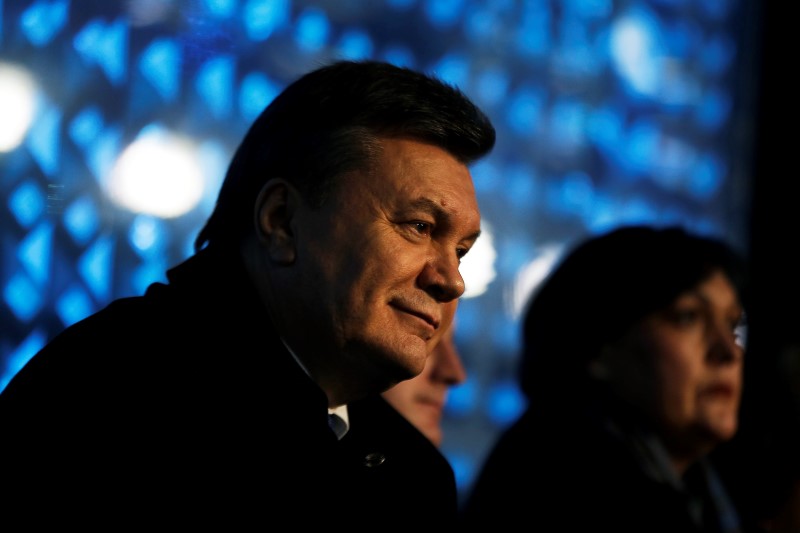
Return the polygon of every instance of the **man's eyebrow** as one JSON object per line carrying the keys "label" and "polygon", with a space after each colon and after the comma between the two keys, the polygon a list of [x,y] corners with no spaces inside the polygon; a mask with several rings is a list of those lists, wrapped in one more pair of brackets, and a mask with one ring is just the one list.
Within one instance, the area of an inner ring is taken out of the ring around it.
{"label": "man's eyebrow", "polygon": [[[444,210],[438,203],[431,199],[423,197],[424,198],[419,198],[411,202],[411,206],[412,208],[426,211],[430,213],[436,218],[448,222],[452,220],[451,214]],[[464,239],[473,242],[477,240],[481,233],[480,229],[475,232],[465,237]]]}

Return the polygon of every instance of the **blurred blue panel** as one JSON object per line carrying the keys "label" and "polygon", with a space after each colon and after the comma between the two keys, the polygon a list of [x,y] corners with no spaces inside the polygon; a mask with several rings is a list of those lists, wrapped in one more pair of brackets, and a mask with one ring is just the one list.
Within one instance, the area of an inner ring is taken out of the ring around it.
{"label": "blurred blue panel", "polygon": [[121,148],[122,130],[118,127],[109,127],[98,135],[94,141],[86,151],[86,161],[87,165],[91,170],[98,181],[102,182],[109,177],[112,168],[119,154]]}
{"label": "blurred blue panel", "polygon": [[508,99],[508,107],[506,113],[505,120],[511,130],[522,136],[529,137],[533,137],[539,125],[546,96],[546,92],[543,88],[524,85],[513,92]]}
{"label": "blurred blue panel", "polygon": [[697,3],[702,11],[710,18],[714,20],[722,20],[729,16],[732,9],[741,3],[734,0],[699,0]]}
{"label": "blurred blue panel", "polygon": [[485,107],[491,107],[500,103],[507,95],[509,84],[509,75],[507,71],[501,67],[493,67],[481,71],[475,83],[475,98],[481,101]]}
{"label": "blurred blue panel", "polygon": [[678,61],[682,62],[692,58],[693,55],[703,48],[702,42],[702,32],[700,27],[692,21],[680,21],[663,28],[662,35],[665,44],[665,48],[670,57],[670,61]]}
{"label": "blurred blue panel", "polygon": [[99,19],[90,20],[73,38],[73,45],[76,51],[90,64],[97,64],[103,71],[108,79],[115,85],[120,85],[127,78],[128,23],[121,18],[109,24]]}
{"label": "blurred blue panel", "polygon": [[45,174],[51,177],[57,173],[60,162],[59,154],[60,142],[60,127],[62,116],[60,109],[42,101],[38,115],[32,124],[26,140],[26,144],[31,154]]}
{"label": "blurred blue panel", "polygon": [[469,80],[470,68],[471,63],[466,55],[460,50],[456,50],[448,53],[440,58],[438,62],[433,65],[432,70],[438,77],[450,84],[465,90]]}
{"label": "blurred blue panel", "polygon": [[475,379],[469,379],[463,383],[452,387],[449,390],[444,410],[448,416],[459,417],[463,417],[467,416],[474,411],[478,402],[479,390]]}
{"label": "blurred blue panel", "polygon": [[69,125],[69,135],[75,144],[85,151],[88,147],[96,138],[102,130],[104,121],[101,111],[96,105],[89,105],[74,116]]}
{"label": "blurred blue panel", "polygon": [[[528,228],[519,228],[519,233],[509,233],[504,235],[499,241],[496,266],[501,278],[506,278],[513,279],[529,261],[537,255],[535,245],[528,233]],[[459,314],[461,311],[461,307],[459,307]]]}
{"label": "blurred blue panel", "polygon": [[225,18],[232,16],[236,10],[237,4],[237,0],[202,0],[208,12],[216,17]]}
{"label": "blurred blue panel", "polygon": [[28,234],[19,245],[17,251],[17,256],[19,260],[25,268],[27,272],[40,287],[44,285],[48,280],[50,272],[50,265],[52,250],[52,238],[54,229],[52,225],[49,221],[43,221],[39,226]]}
{"label": "blurred blue panel", "polygon": [[30,228],[41,216],[45,208],[45,196],[42,192],[37,184],[31,180],[26,180],[13,190],[10,195],[8,201],[8,208],[15,217],[20,225],[26,228]]}
{"label": "blurred blue panel", "polygon": [[433,27],[442,29],[454,26],[458,22],[466,3],[462,0],[423,0],[424,10],[428,20]]}
{"label": "blurred blue panel", "polygon": [[354,60],[367,59],[373,56],[374,50],[374,44],[370,36],[362,29],[351,29],[344,32],[340,38],[337,47],[342,58]]}
{"label": "blurred blue panel", "polygon": [[148,259],[152,259],[161,255],[164,251],[166,243],[165,229],[162,221],[158,218],[145,215],[137,215],[131,225],[128,232],[128,240],[133,250],[137,252],[141,257]]}
{"label": "blurred blue panel", "polygon": [[43,347],[47,340],[45,333],[41,329],[36,328],[12,351],[7,354],[3,371],[0,374],[0,393],[5,388],[13,376]]}
{"label": "blurred blue panel", "polygon": [[480,326],[482,322],[483,318],[480,306],[476,304],[475,299],[461,299],[458,305],[456,334],[460,340],[470,344],[476,341],[481,329]]}
{"label": "blurred blue panel", "polygon": [[222,119],[229,116],[233,107],[233,91],[235,68],[234,58],[230,56],[218,56],[208,61],[200,67],[195,83],[195,87],[215,118]]}
{"label": "blurred blue panel", "polygon": [[721,186],[726,172],[725,165],[719,158],[712,154],[704,154],[693,167],[691,176],[688,182],[687,188],[691,195],[700,200],[709,200],[715,197]]}
{"label": "blurred blue panel", "polygon": [[[498,313],[488,317],[490,328],[492,343],[498,353],[497,357],[506,356],[513,358],[517,358],[517,348],[520,343],[518,324],[507,319],[506,314]],[[528,254],[532,254],[532,249]]]}
{"label": "blurred blue panel", "polygon": [[32,3],[22,14],[20,18],[20,28],[24,34],[33,45],[40,47],[47,45],[66,24],[68,17],[69,2],[65,0],[55,0],[47,1],[41,0]]}
{"label": "blurred blue panel", "polygon": [[133,288],[135,294],[143,294],[149,285],[155,282],[166,282],[166,270],[167,266],[162,258],[158,258],[147,261],[136,268],[130,273],[130,277]]}
{"label": "blurred blue panel", "polygon": [[630,97],[642,96],[653,97],[658,94],[661,87],[663,71],[662,60],[665,55],[664,40],[661,34],[660,19],[641,4],[637,4],[636,8],[615,19],[610,29],[609,53],[620,79],[627,90]]}
{"label": "blurred blue panel", "polygon": [[553,37],[551,27],[552,13],[545,0],[527,2],[524,6],[521,20],[514,30],[514,39],[515,47],[523,56],[534,57],[546,57],[552,48],[552,41]]}
{"label": "blurred blue panel", "polygon": [[63,293],[59,297],[55,303],[55,310],[65,328],[85,318],[97,310],[85,290],[78,284],[73,284]]}
{"label": "blurred blue panel", "polygon": [[578,214],[589,209],[594,200],[595,190],[590,176],[581,171],[574,171],[566,174],[557,179],[550,182],[547,186],[547,204],[553,213],[569,214]]}
{"label": "blurred blue panel", "polygon": [[155,39],[141,54],[139,61],[139,70],[163,99],[169,102],[174,101],[179,91],[180,84],[182,57],[180,47],[173,39],[165,38]]}
{"label": "blurred blue panel", "polygon": [[4,287],[3,294],[4,300],[8,307],[19,320],[26,323],[33,319],[45,303],[44,298],[44,292],[26,276],[20,273],[16,273],[9,278]]}
{"label": "blurred blue panel", "polygon": [[523,164],[513,164],[506,167],[504,174],[505,198],[509,205],[513,207],[521,217],[537,207],[539,193],[536,187],[537,183],[536,169],[531,166]]}
{"label": "blurred blue panel", "polygon": [[289,24],[290,12],[290,0],[246,0],[242,14],[242,20],[249,38],[254,41],[262,41],[267,39],[278,29]]}
{"label": "blurred blue panel", "polygon": [[455,450],[450,448],[446,440],[447,436],[445,434],[445,440],[442,447],[442,452],[452,467],[454,472],[457,487],[461,490],[465,488],[471,484],[476,473],[476,461],[470,454],[462,450]]}
{"label": "blurred blue panel", "polygon": [[598,146],[602,151],[609,152],[614,152],[619,148],[621,139],[624,133],[624,123],[625,119],[623,111],[617,107],[606,106],[597,108],[591,113],[587,119],[587,132],[592,142]]}
{"label": "blurred blue panel", "polygon": [[503,29],[502,22],[499,16],[497,6],[490,6],[488,3],[483,5],[476,5],[465,14],[464,31],[466,38],[475,43],[486,43],[491,41],[493,36]]}
{"label": "blurred blue panel", "polygon": [[612,0],[564,0],[563,3],[566,9],[574,16],[586,19],[602,19],[612,15],[613,5]]}
{"label": "blurred blue panel", "polygon": [[474,186],[479,196],[489,195],[494,193],[503,183],[501,176],[501,169],[497,168],[498,162],[488,158],[475,163],[472,168],[472,174]]}
{"label": "blurred blue panel", "polygon": [[707,90],[703,98],[696,109],[696,119],[698,124],[704,131],[711,132],[716,132],[721,128],[729,121],[733,106],[730,94],[718,88],[712,88]]}
{"label": "blurred blue panel", "polygon": [[390,7],[399,10],[407,10],[415,4],[417,0],[385,0],[386,4]]}
{"label": "blurred blue panel", "polygon": [[551,144],[555,150],[562,152],[571,152],[583,145],[585,141],[586,125],[589,119],[585,103],[569,98],[557,100],[552,106],[548,122],[551,140]]}
{"label": "blurred blue panel", "polygon": [[649,171],[656,159],[661,136],[658,125],[650,119],[642,119],[630,126],[622,145],[617,148],[619,155],[621,161],[626,168],[633,172],[645,172]]}
{"label": "blurred blue panel", "polygon": [[91,197],[85,195],[78,198],[71,203],[64,212],[63,223],[64,227],[78,245],[84,245],[95,235],[99,228],[100,223],[97,208],[94,201]]}
{"label": "blurred blue panel", "polygon": [[527,406],[527,401],[516,383],[510,380],[497,381],[491,388],[488,393],[486,406],[489,419],[499,428],[503,428],[509,425],[519,417]]}
{"label": "blurred blue panel", "polygon": [[324,10],[316,8],[307,8],[299,16],[295,26],[295,40],[300,48],[308,52],[316,52],[326,45],[331,31],[330,23]]}
{"label": "blurred blue panel", "polygon": [[381,57],[386,61],[395,65],[412,68],[416,68],[416,59],[413,50],[409,47],[400,43],[394,43],[386,48]]}
{"label": "blurred blue panel", "polygon": [[279,93],[283,87],[261,72],[250,72],[242,81],[239,93],[239,103],[240,113],[245,121],[249,123],[255,120],[258,116],[265,108]]}
{"label": "blurred blue panel", "polygon": [[736,56],[736,47],[734,42],[728,36],[722,35],[714,35],[704,43],[701,49],[701,60],[703,67],[707,73],[716,76],[721,76],[730,68]]}
{"label": "blurred blue panel", "polygon": [[87,286],[90,288],[96,300],[103,302],[109,301],[110,296],[111,280],[111,276],[113,265],[113,255],[115,244],[114,239],[108,236],[104,236],[97,239],[94,244],[87,248],[85,252],[79,258],[77,264],[77,268]]}

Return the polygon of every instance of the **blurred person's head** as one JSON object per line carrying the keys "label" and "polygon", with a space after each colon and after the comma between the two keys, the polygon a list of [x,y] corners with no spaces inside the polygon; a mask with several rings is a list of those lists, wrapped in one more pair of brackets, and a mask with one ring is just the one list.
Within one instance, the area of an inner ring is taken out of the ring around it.
{"label": "blurred person's head", "polygon": [[632,225],[586,239],[567,254],[531,298],[524,322],[524,348],[521,371],[521,386],[532,402],[554,401],[554,396],[586,402],[585,391],[598,390],[588,384],[599,385],[641,416],[663,442],[679,470],[736,434],[743,376],[744,261],[736,251],[719,240],[690,233],[679,227],[661,228]]}
{"label": "blurred person's head", "polygon": [[[467,376],[454,339],[454,323],[451,322],[445,330],[427,360],[424,368],[418,376],[399,383],[383,393],[384,398],[422,433],[437,446],[441,445],[443,438],[442,421],[443,411],[450,388],[464,382]],[[451,304],[453,311],[456,306]]]}

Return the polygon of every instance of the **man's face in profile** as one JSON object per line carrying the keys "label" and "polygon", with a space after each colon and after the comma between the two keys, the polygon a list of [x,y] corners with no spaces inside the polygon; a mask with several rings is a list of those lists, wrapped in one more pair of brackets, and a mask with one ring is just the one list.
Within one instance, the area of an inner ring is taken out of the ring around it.
{"label": "man's face in profile", "polygon": [[380,143],[382,149],[370,171],[355,171],[342,177],[323,207],[316,210],[306,209],[299,225],[306,234],[299,241],[297,266],[304,269],[303,278],[315,281],[304,288],[303,298],[314,304],[324,319],[331,318],[335,343],[350,359],[357,360],[352,368],[365,368],[383,375],[388,385],[420,374],[439,332],[449,321],[446,306],[464,293],[464,282],[459,272],[460,259],[472,247],[480,232],[480,214],[470,173],[466,166],[438,147],[407,139],[383,139]]}

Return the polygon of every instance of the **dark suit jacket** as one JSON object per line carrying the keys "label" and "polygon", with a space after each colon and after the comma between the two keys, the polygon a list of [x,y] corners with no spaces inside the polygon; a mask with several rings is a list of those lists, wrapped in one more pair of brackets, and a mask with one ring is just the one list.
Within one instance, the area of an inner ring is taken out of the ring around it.
{"label": "dark suit jacket", "polygon": [[[322,390],[305,374],[285,348],[239,261],[207,249],[168,272],[169,284],[154,283],[143,296],[121,299],[60,333],[17,374],[0,396],[0,457],[3,462],[0,489],[3,520],[55,520],[61,524],[150,524],[190,526],[291,524],[296,526],[328,523],[336,513],[344,512],[343,524],[357,527],[373,523],[377,514],[386,520],[417,522],[425,504],[419,500],[420,489],[450,506],[454,484],[452,471],[436,450],[422,444],[423,437],[402,419],[379,409],[354,414],[352,435],[338,442],[327,424],[327,400]],[[387,455],[381,466],[365,466],[362,455],[377,450]],[[375,434],[368,429],[376,415]]]}
{"label": "dark suit jacket", "polygon": [[[599,394],[581,397],[579,391],[571,391],[563,397],[552,398],[549,404],[532,403],[519,419],[504,431],[490,451],[461,511],[460,522],[467,527],[513,527],[524,523],[532,531],[612,531],[618,533],[739,533],[736,516],[720,485],[712,488],[714,472],[702,461],[689,470],[683,480],[685,485],[679,490],[658,468],[640,435],[639,418]],[[702,513],[702,520],[692,517],[693,508]]]}

